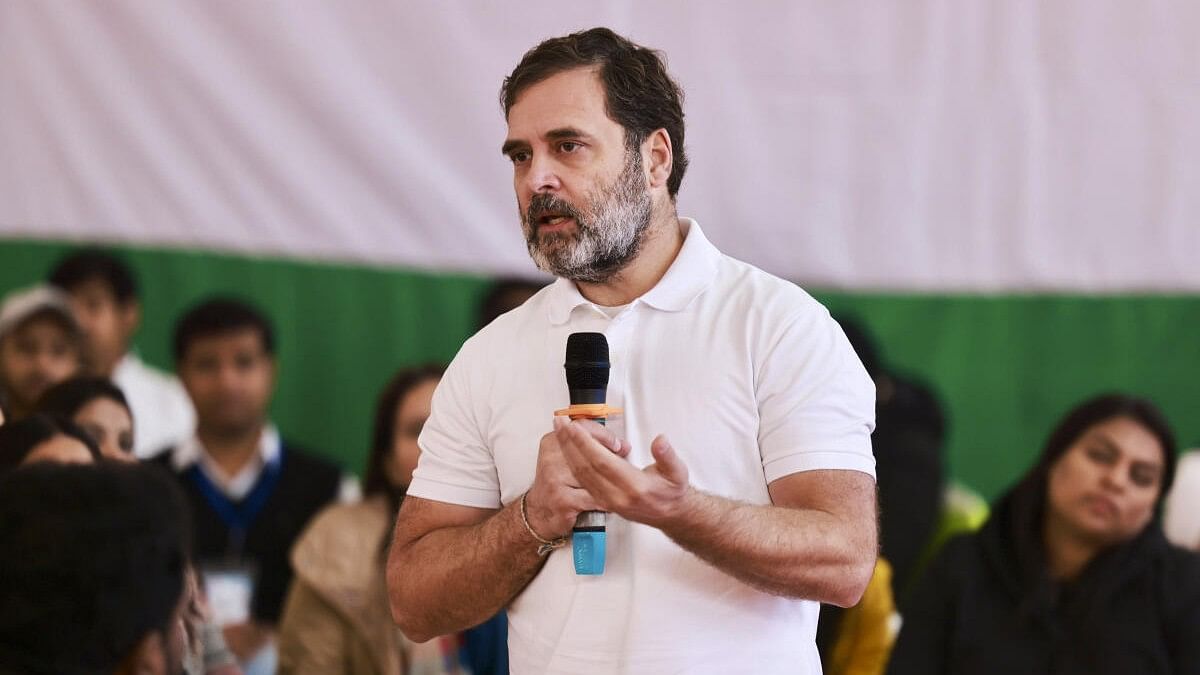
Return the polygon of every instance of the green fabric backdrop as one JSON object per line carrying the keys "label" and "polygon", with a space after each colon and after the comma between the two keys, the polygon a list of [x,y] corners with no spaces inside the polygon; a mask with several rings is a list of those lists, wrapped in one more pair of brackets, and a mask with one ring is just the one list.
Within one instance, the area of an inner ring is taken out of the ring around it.
{"label": "green fabric backdrop", "polygon": [[[1200,296],[936,295],[814,292],[833,312],[857,315],[876,336],[889,366],[929,381],[945,401],[951,426],[947,452],[951,473],[991,499],[1026,467],[1053,423],[1070,405],[1097,391],[1120,389],[1149,396],[1163,406],[1185,446],[1200,444]],[[359,471],[366,455],[374,396],[396,367],[428,361],[448,361],[473,329],[475,307],[487,281],[479,277],[154,249],[122,248],[141,279],[145,319],[135,344],[146,361],[169,368],[169,342],[174,319],[189,305],[209,293],[237,294],[265,308],[279,331],[281,373],[273,414],[285,434]],[[68,245],[3,239],[0,243],[0,292],[40,280]]]}

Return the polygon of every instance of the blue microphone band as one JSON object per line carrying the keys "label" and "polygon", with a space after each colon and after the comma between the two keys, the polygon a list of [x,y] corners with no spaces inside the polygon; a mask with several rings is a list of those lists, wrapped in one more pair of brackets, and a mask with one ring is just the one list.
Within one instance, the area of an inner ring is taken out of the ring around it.
{"label": "blue microphone band", "polygon": [[606,514],[601,511],[587,511],[579,514],[572,532],[572,552],[576,575],[600,575],[604,573],[606,554]]}

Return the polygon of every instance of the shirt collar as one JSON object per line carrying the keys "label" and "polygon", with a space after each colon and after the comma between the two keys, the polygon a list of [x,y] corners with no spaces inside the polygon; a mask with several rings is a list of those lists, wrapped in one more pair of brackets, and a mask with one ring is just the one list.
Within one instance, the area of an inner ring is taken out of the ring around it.
{"label": "shirt collar", "polygon": [[[721,254],[707,239],[696,221],[689,218],[679,218],[679,224],[684,236],[684,242],[678,254],[664,275],[654,287],[635,301],[643,303],[661,311],[674,312],[683,310],[710,285],[715,276]],[[556,326],[567,322],[575,308],[582,305],[593,305],[579,291],[575,283],[567,279],[558,278],[551,289],[549,300],[549,321]]]}
{"label": "shirt collar", "polygon": [[[177,472],[181,472],[197,462],[207,453],[197,435],[193,434],[175,447],[171,457],[172,466]],[[260,435],[257,457],[259,465],[265,465],[277,460],[281,452],[281,439],[277,427],[271,423],[266,423]]]}

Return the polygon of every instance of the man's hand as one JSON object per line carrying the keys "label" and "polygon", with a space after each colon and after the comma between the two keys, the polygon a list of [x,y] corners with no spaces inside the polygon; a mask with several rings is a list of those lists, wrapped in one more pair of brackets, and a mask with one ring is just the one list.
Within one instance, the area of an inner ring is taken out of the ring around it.
{"label": "man's hand", "polygon": [[630,448],[628,442],[615,436],[610,430],[590,420],[570,422],[562,418],[556,418],[554,436],[574,479],[599,505],[598,509],[615,513],[628,520],[658,527],[674,518],[687,508],[687,500],[690,493],[687,468],[664,436],[657,436],[651,444],[651,453],[656,462],[639,470],[626,461]]}
{"label": "man's hand", "polygon": [[[571,531],[579,512],[603,509],[576,478],[564,457],[559,436],[555,431],[542,436],[539,446],[535,478],[527,494],[526,502],[529,524],[541,538],[552,539],[566,535]],[[629,443],[618,442],[602,451],[609,456],[616,453],[623,457],[629,453]],[[556,429],[560,418],[555,417]]]}

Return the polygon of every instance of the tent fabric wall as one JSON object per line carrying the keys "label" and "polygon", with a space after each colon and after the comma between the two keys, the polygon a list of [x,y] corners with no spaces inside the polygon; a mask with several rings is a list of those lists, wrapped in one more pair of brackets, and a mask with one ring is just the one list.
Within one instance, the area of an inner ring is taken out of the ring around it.
{"label": "tent fabric wall", "polygon": [[513,273],[531,270],[515,223],[510,170],[498,151],[506,130],[496,99],[499,84],[524,51],[542,38],[606,24],[666,53],[687,94],[688,146],[693,161],[679,198],[682,214],[698,218],[721,249],[783,277],[849,290],[1063,292],[1200,291],[1200,189],[1200,3],[1156,0],[826,2],[623,0],[602,3],[524,2],[394,2],[303,0],[145,2],[141,0],[8,0],[0,9],[0,235],[101,240],[429,269]]}
{"label": "tent fabric wall", "polygon": [[[814,294],[835,312],[857,316],[876,334],[889,365],[930,382],[946,404],[951,426],[946,458],[955,476],[992,497],[1028,466],[1057,417],[1083,398],[1103,390],[1119,389],[1149,396],[1162,405],[1185,442],[1200,443],[1200,296],[1126,295],[997,295],[869,294],[819,291]],[[450,359],[474,328],[474,310],[486,283],[481,277],[153,249],[135,248],[122,251],[144,282],[145,323],[136,343],[143,356],[156,365],[170,367],[169,344],[173,321],[192,302],[212,292],[246,297],[268,310],[280,333],[281,375],[273,413],[285,432],[356,471],[365,459],[375,395],[396,367]],[[41,278],[66,247],[60,243],[0,242],[0,291]]]}

